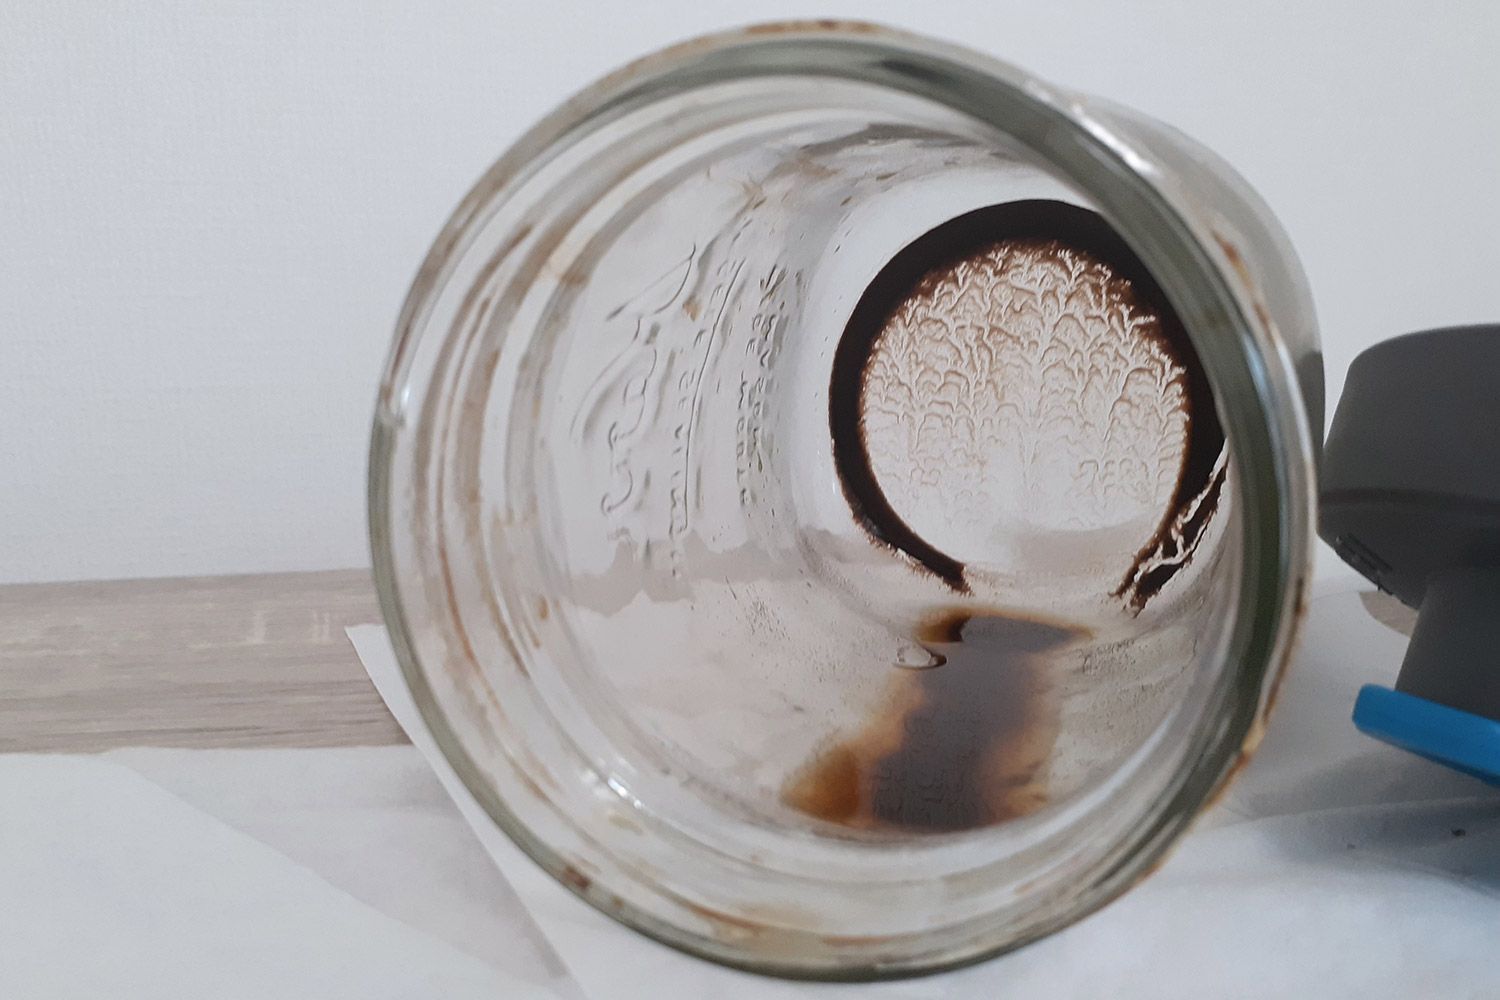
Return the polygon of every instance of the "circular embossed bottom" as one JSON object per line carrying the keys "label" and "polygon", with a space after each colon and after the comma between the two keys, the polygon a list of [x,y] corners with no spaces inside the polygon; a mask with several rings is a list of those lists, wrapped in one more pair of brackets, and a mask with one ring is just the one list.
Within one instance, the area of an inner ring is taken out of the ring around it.
{"label": "circular embossed bottom", "polygon": [[938,227],[903,249],[873,282],[851,317],[834,365],[830,419],[845,494],[868,530],[965,592],[965,567],[1002,573],[1101,574],[1102,588],[1140,607],[1189,557],[1223,480],[1223,439],[1205,379],[1179,320],[1157,285],[1118,235],[1096,213],[1060,202],[1028,200],[978,210]]}

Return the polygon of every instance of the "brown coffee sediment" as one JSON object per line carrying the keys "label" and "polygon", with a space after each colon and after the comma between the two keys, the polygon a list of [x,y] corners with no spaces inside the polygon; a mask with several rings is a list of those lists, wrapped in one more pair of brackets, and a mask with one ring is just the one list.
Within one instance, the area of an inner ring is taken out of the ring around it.
{"label": "brown coffee sediment", "polygon": [[[1065,649],[1088,634],[1084,628],[1010,614],[959,608],[931,617],[913,635],[939,666],[893,674],[878,710],[854,733],[825,748],[787,782],[781,797],[786,804],[809,816],[852,829],[948,832],[979,828],[1029,814],[1048,803],[1047,775],[1061,716],[1054,674]],[[1058,201],[1023,201],[976,210],[937,227],[900,251],[871,283],[852,313],[835,353],[830,389],[830,428],[836,472],[854,517],[871,537],[895,549],[963,595],[970,593],[962,553],[944,552],[914,531],[893,508],[873,470],[864,420],[872,357],[898,311],[919,302],[924,310],[942,312],[936,289],[962,284],[962,273],[983,255],[1007,248],[1074,253],[1100,267],[1106,281],[1124,281],[1129,305],[1153,321],[1141,327],[1178,367],[1186,440],[1170,501],[1138,551],[1120,553],[1131,565],[1113,594],[1137,612],[1187,563],[1218,502],[1225,475],[1223,437],[1210,387],[1187,332],[1160,287],[1122,238],[1097,213]],[[991,329],[1004,329],[1005,316],[990,316]]]}
{"label": "brown coffee sediment", "polygon": [[1047,803],[1046,768],[1058,733],[1059,707],[1053,675],[1061,651],[1087,634],[1084,629],[1012,615],[962,610],[939,615],[920,626],[914,636],[942,665],[921,671],[902,670],[892,676],[879,709],[855,734],[823,750],[788,782],[781,797],[788,806],[815,818],[854,829],[950,832],[979,828],[1029,814]]}

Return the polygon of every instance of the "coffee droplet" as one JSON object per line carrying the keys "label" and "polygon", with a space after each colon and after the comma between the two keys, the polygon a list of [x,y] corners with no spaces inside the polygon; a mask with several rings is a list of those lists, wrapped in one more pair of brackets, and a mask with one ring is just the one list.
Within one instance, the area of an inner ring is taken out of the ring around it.
{"label": "coffee droplet", "polygon": [[894,665],[902,668],[916,670],[930,669],[942,665],[946,662],[945,658],[914,642],[904,642],[898,647]]}

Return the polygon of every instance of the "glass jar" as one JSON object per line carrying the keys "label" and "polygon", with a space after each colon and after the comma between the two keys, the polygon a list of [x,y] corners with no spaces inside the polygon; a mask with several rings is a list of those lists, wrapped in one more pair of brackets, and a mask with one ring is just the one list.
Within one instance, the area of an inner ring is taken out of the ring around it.
{"label": "glass jar", "polygon": [[[405,305],[377,403],[370,471],[370,523],[381,604],[409,684],[444,753],[489,815],[535,860],[590,904],[645,934],[710,959],[775,975],[854,979],[929,972],[1014,948],[1092,912],[1148,873],[1254,747],[1301,614],[1309,565],[1322,377],[1311,302],[1295,256],[1265,208],[1225,164],[1168,127],[949,45],[858,23],[769,25],[689,42],[636,63],[585,90],[524,136],[476,185],[436,240]],[[1017,320],[974,320],[978,308],[1012,310]]]}

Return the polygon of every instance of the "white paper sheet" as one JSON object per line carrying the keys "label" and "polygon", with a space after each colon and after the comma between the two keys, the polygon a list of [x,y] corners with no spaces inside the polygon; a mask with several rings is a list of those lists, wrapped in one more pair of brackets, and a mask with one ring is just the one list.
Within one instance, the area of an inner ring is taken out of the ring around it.
{"label": "white paper sheet", "polygon": [[184,802],[285,856],[288,861],[318,874],[329,886],[427,936],[431,936],[520,979],[577,1000],[561,964],[508,883],[485,852],[420,753],[410,746],[368,748],[185,751],[169,749],[131,749],[109,753],[106,758],[146,778]]}
{"label": "white paper sheet", "polygon": [[1492,788],[1367,739],[1354,731],[1348,716],[1360,683],[1391,683],[1406,640],[1368,618],[1351,586],[1329,588],[1313,605],[1304,643],[1260,752],[1220,806],[1204,818],[1160,872],[1117,902],[1073,927],[1011,955],[960,972],[873,987],[789,983],[754,977],[692,959],[622,929],[552,881],[495,828],[443,761],[409,698],[382,627],[351,628],[351,638],[373,680],[579,984],[593,1000],[676,997],[773,1000],[838,994],[910,998],[1014,996],[1198,998],[1314,995],[1325,997],[1500,997],[1500,795]]}
{"label": "white paper sheet", "polygon": [[[327,857],[294,859],[175,796],[123,764],[104,757],[0,755],[0,996],[17,1000],[169,998],[229,1000],[467,998],[557,998],[558,992],[509,972],[338,888],[306,862],[337,868]],[[263,756],[254,767],[219,769],[217,795],[239,801],[231,810],[247,814],[283,802],[277,790],[297,786],[312,761],[326,759],[329,752],[308,750],[277,758],[261,750],[234,753]],[[389,825],[372,818],[371,844],[345,843],[352,863],[387,872],[409,862],[400,846],[382,838]],[[310,811],[303,843],[321,835],[331,856],[350,827],[333,809],[321,817]],[[218,751],[160,751],[213,769]],[[392,770],[377,759],[363,775],[382,787]]]}

